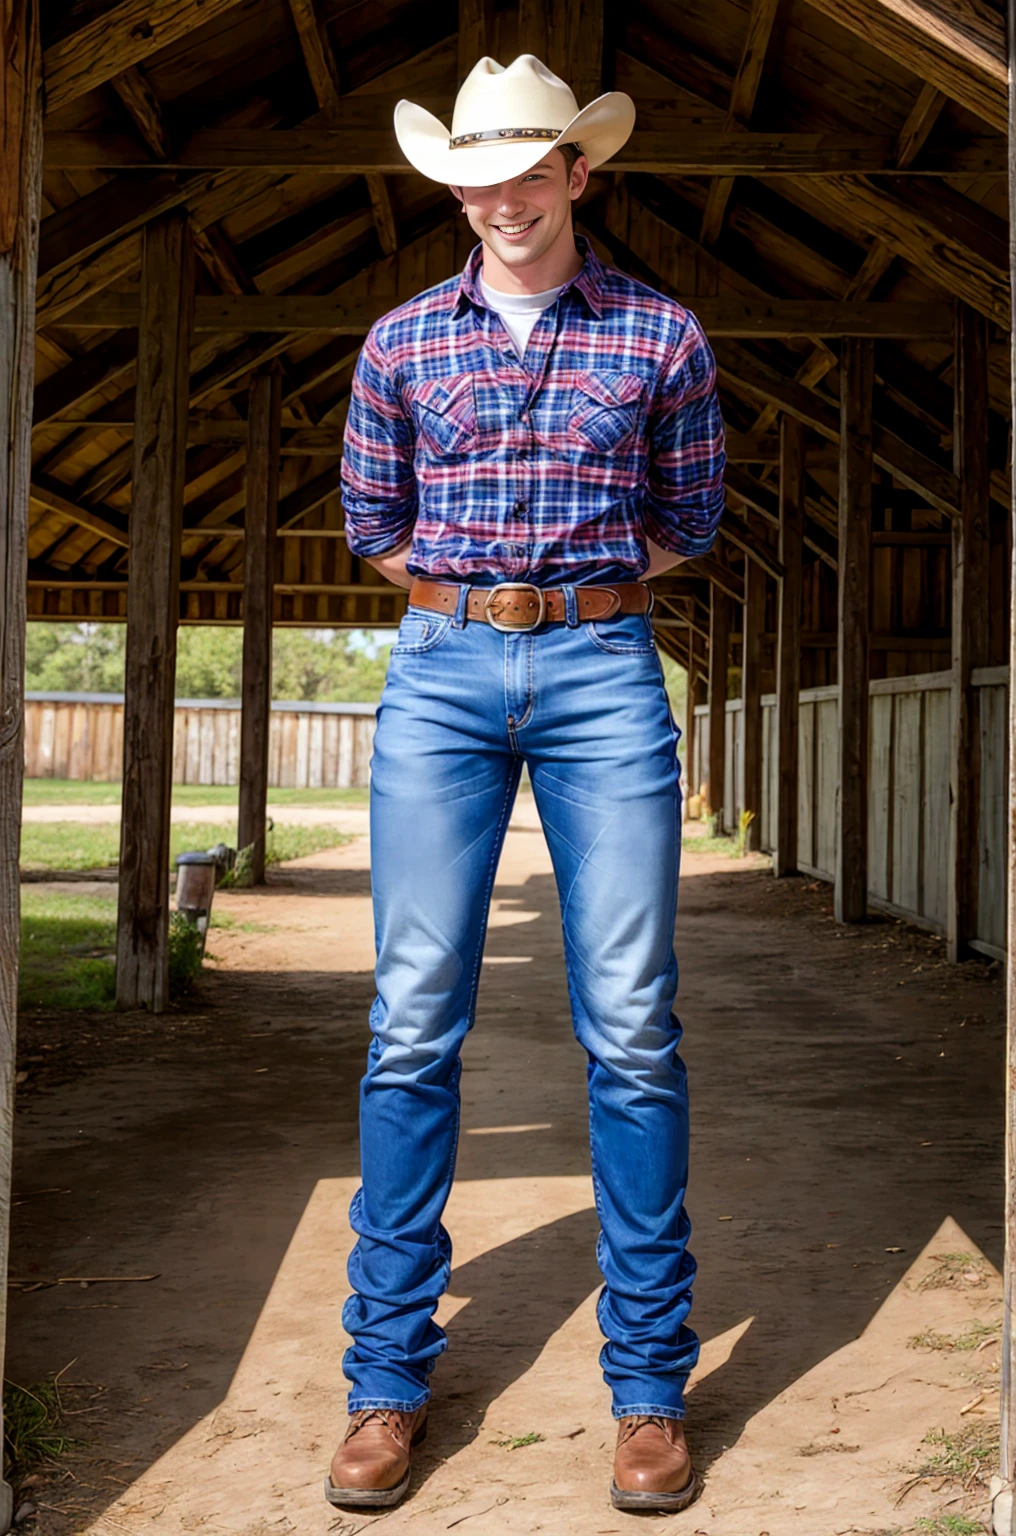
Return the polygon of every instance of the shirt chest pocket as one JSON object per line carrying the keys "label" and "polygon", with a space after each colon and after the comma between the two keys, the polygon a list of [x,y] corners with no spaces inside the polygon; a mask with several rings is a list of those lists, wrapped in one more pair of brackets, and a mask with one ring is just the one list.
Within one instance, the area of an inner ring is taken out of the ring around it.
{"label": "shirt chest pocket", "polygon": [[622,446],[635,433],[640,421],[645,383],[638,375],[615,372],[583,372],[575,376],[567,434],[571,444],[585,452],[608,453]]}
{"label": "shirt chest pocket", "polygon": [[473,375],[463,374],[444,379],[427,380],[416,388],[411,399],[411,408],[419,439],[429,455],[443,459],[466,454],[474,447],[477,433],[477,423]]}

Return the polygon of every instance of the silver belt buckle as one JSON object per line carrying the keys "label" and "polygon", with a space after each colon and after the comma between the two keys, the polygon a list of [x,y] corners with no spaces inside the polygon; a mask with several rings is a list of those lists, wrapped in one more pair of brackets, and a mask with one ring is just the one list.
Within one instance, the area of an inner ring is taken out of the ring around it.
{"label": "silver belt buckle", "polygon": [[[507,582],[494,585],[484,603],[484,616],[487,622],[498,631],[507,633],[518,632],[530,632],[544,622],[546,615],[546,598],[544,590],[532,583],[522,582]],[[533,620],[501,622],[499,618],[499,609],[495,600],[498,594],[507,591],[523,591],[532,592],[537,595],[539,607],[537,617]]]}

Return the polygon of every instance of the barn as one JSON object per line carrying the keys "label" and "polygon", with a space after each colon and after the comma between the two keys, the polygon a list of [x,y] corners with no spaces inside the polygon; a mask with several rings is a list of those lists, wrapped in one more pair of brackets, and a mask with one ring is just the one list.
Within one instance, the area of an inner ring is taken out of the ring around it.
{"label": "barn", "polygon": [[[992,0],[297,0],[5,0],[0,126],[0,1088],[0,1255],[5,1253],[13,1099],[25,621],[103,619],[128,626],[118,953],[119,1006],[165,1007],[175,636],[181,623],[244,626],[240,839],[254,842],[265,819],[272,627],[384,627],[398,624],[407,598],[346,548],[339,488],[343,429],[357,352],[371,324],[395,305],[459,271],[473,242],[450,194],[408,170],[392,134],[392,105],[405,95],[444,115],[476,58],[534,52],[572,83],[580,104],[613,87],[635,98],[638,124],[623,152],[590,179],[575,226],[600,257],[680,300],[698,315],[716,356],[727,435],[726,506],[714,550],[653,581],[656,643],[688,671],[685,777],[704,814],[772,856],[773,874],[829,881],[842,925],[885,911],[941,935],[953,964],[978,955],[1004,963],[1013,994],[1011,716],[1013,524],[1010,194],[1012,143],[1007,15]],[[1008,1253],[1002,1476],[1016,1476],[1016,1363]]]}

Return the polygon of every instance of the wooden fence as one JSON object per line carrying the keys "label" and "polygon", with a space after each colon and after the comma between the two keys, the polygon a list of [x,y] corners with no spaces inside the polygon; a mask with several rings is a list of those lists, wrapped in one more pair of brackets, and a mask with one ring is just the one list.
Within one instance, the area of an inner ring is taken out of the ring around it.
{"label": "wooden fence", "polygon": [[[941,933],[946,931],[949,845],[949,781],[952,681],[949,671],[877,680],[870,683],[868,861],[870,903]],[[979,761],[970,767],[979,776],[979,876],[977,937],[972,946],[993,958],[1003,958],[1006,932],[1006,820],[1008,765],[1008,669],[996,667],[975,670],[973,680],[979,703]],[[800,693],[799,740],[798,865],[804,872],[828,881],[834,880],[837,777],[838,688],[829,685]],[[743,802],[742,710],[738,699],[726,702],[726,768],[723,809],[725,826],[736,827]],[[774,740],[776,713],[774,694],[762,698],[762,796],[758,811],[762,849],[772,850],[776,787]],[[709,733],[708,705],[696,706],[695,750],[688,781],[698,789],[707,777]]]}
{"label": "wooden fence", "polygon": [[[273,702],[269,749],[269,784],[273,787],[348,787],[368,785],[376,706],[372,704]],[[26,695],[25,766],[26,777],[117,782],[122,777],[123,695],[31,693]],[[241,708],[236,700],[180,700],[175,704],[173,781],[180,784],[229,785],[237,784]]]}

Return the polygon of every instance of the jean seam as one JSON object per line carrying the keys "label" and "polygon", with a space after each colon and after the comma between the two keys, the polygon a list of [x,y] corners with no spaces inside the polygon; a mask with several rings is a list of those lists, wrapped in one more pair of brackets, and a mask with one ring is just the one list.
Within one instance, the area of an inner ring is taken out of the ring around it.
{"label": "jean seam", "polygon": [[386,1409],[395,1411],[410,1412],[415,1411],[430,1399],[431,1394],[429,1388],[423,1397],[417,1400],[387,1399],[370,1397],[365,1400],[354,1393],[350,1393],[347,1400],[347,1410],[352,1413],[366,1409]]}
{"label": "jean seam", "polygon": [[534,677],[534,667],[535,645],[530,637],[529,643],[527,670],[527,690],[528,702],[525,712],[515,723],[515,730],[520,729],[527,725],[532,716],[535,706]]}
{"label": "jean seam", "polygon": [[673,1405],[645,1404],[640,1403],[613,1408],[612,1413],[615,1419],[639,1415],[652,1415],[680,1419],[684,1419],[686,1412],[684,1408],[678,1409]]}
{"label": "jean seam", "polygon": [[484,917],[474,964],[467,1010],[467,1028],[473,1026],[480,973],[488,925],[490,900],[501,847],[514,793],[521,773],[521,760],[517,759],[512,765],[506,785],[505,793],[490,857],[484,893]]}
{"label": "jean seam", "polygon": [[400,645],[396,643],[392,648],[391,655],[420,654],[432,651],[446,638],[452,627],[452,621],[450,617],[444,616],[437,621],[433,637],[423,643],[412,645]]}

